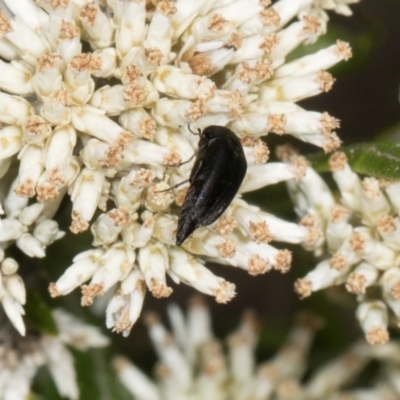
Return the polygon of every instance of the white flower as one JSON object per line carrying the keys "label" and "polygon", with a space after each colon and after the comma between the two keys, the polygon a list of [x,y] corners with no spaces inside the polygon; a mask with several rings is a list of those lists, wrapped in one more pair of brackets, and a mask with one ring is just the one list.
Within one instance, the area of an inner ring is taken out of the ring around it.
{"label": "white flower", "polygon": [[74,365],[74,359],[72,354],[68,349],[66,345],[82,350],[106,346],[109,340],[99,332],[98,328],[86,324],[61,309],[55,309],[52,314],[58,331],[56,335],[39,334],[35,332],[28,332],[26,337],[21,337],[9,324],[1,313],[2,327],[0,338],[1,343],[0,348],[0,398],[6,400],[24,400],[30,396],[30,386],[38,369],[43,366],[47,366],[61,396],[74,400],[79,399],[79,392]]}
{"label": "white flower", "polygon": [[[150,337],[159,359],[154,369],[156,378],[150,378],[125,357],[119,356],[114,359],[113,365],[121,381],[134,397],[144,400],[163,400],[176,399],[189,400],[211,399],[216,400],[237,399],[275,400],[292,399],[300,400],[345,399],[396,399],[399,395],[398,375],[400,361],[399,352],[400,344],[393,341],[381,347],[373,348],[362,342],[357,342],[333,360],[323,365],[315,366],[311,374],[305,380],[303,376],[308,369],[307,357],[316,331],[322,322],[314,316],[307,314],[299,315],[286,340],[271,359],[257,363],[255,355],[258,329],[257,321],[252,313],[245,314],[239,327],[223,343],[215,337],[212,331],[209,311],[202,301],[196,299],[191,302],[186,318],[177,305],[169,305],[168,310],[172,333],[168,332],[157,316],[152,314],[146,318]],[[345,389],[349,382],[353,382],[373,358],[382,364],[384,372],[376,379],[373,387]]]}
{"label": "white flower", "polygon": [[299,216],[304,218],[306,214],[315,216],[322,231],[318,245],[307,246],[321,256],[327,249],[330,256],[322,261],[302,279],[297,280],[295,287],[297,293],[303,298],[309,296],[312,292],[336,285],[344,285],[347,291],[356,295],[359,303],[356,315],[369,343],[375,345],[385,343],[389,338],[388,330],[390,315],[394,315],[398,325],[400,320],[400,226],[397,207],[399,182],[383,182],[371,177],[360,178],[348,165],[346,154],[337,151],[330,158],[330,167],[340,193],[339,203],[334,199],[333,194],[318,174],[309,166],[305,175],[297,182],[288,180],[288,188]]}
{"label": "white flower", "polygon": [[23,307],[26,301],[26,291],[24,283],[21,277],[17,274],[18,264],[13,258],[7,258],[2,260],[0,268],[1,269],[0,276],[0,301],[7,316],[15,328],[21,335],[25,335],[25,326],[22,317],[25,313]]}
{"label": "white flower", "polygon": [[[175,166],[189,159],[197,150],[197,139],[188,129],[202,129],[210,125],[225,125],[241,138],[249,168],[240,193],[301,176],[305,169],[303,163],[267,163],[268,149],[260,138],[268,133],[289,134],[331,152],[340,142],[334,131],[339,122],[327,113],[306,111],[294,102],[330,90],[334,79],[324,70],[351,56],[349,45],[340,41],[318,52],[286,63],[286,58],[297,46],[315,41],[325,30],[328,19],[324,9],[348,10],[335,3],[307,0],[280,0],[272,4],[269,0],[145,2],[145,0],[77,1],[22,0],[17,4],[12,0],[3,0],[3,9],[0,13],[0,123],[1,190],[8,193],[4,203],[8,236],[0,231],[7,243],[13,241],[29,256],[44,257],[44,247],[62,235],[50,221],[67,192],[72,203],[71,231],[77,234],[91,228],[96,249],[76,255],[72,264],[50,288],[52,296],[64,295],[82,284],[82,305],[90,305],[94,298],[111,289],[115,292],[106,310],[108,327],[127,334],[140,313],[146,287],[157,297],[168,296],[172,291],[165,280],[168,274],[176,283],[184,282],[224,303],[235,295],[234,285],[214,275],[203,266],[205,259],[243,268],[254,275],[275,269],[285,272],[290,268],[291,256],[287,250],[278,250],[269,244],[270,240],[314,244],[319,230],[311,223],[298,226],[278,219],[244,202],[239,194],[218,222],[196,231],[179,250],[175,245],[177,206],[182,205],[186,188],[162,191],[188,178],[192,163]],[[31,232],[20,216],[28,207],[43,207],[37,219],[31,218],[31,223],[43,223]],[[28,206],[28,198],[35,198],[39,202]],[[10,166],[15,163],[18,167],[17,175]],[[103,212],[92,222],[98,208]]]}

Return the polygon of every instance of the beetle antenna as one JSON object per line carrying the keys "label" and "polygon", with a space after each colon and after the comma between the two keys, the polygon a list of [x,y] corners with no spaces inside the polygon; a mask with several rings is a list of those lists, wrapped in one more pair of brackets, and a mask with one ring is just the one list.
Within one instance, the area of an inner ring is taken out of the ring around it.
{"label": "beetle antenna", "polygon": [[198,132],[196,133],[193,131],[192,130],[190,126],[190,123],[188,123],[188,129],[191,133],[195,135],[199,135],[200,137],[201,133],[201,129],[199,128],[198,127]]}

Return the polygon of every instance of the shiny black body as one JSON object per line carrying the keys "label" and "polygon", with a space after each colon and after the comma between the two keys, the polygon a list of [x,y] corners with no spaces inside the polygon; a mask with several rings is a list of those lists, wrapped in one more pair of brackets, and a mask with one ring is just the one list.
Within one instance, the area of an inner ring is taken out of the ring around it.
{"label": "shiny black body", "polygon": [[246,174],[247,164],[243,149],[239,139],[232,131],[225,127],[219,126],[209,126],[202,131],[200,135],[199,147],[195,162],[189,179],[190,185],[179,215],[176,242],[178,246],[198,227],[209,225],[219,218],[229,205],[236,194]]}

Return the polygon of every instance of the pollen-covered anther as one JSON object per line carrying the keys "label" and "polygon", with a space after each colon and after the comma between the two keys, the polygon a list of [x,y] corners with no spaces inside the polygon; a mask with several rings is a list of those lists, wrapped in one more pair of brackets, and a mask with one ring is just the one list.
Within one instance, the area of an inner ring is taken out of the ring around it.
{"label": "pollen-covered anther", "polygon": [[148,287],[153,296],[157,298],[169,297],[173,291],[173,289],[165,284],[156,280],[156,279],[152,278],[150,283]]}
{"label": "pollen-covered anther", "polygon": [[172,152],[168,154],[163,158],[163,165],[173,167],[177,165],[181,162],[181,158],[179,154],[175,152]]}
{"label": "pollen-covered anther", "polygon": [[216,72],[216,66],[214,66],[208,54],[202,53],[193,53],[191,52],[186,54],[183,60],[187,61],[193,73],[202,76],[209,76]]}
{"label": "pollen-covered anther", "polygon": [[38,184],[36,188],[37,195],[37,199],[39,202],[43,202],[47,200],[54,200],[59,196],[59,192],[58,188],[62,187],[65,183],[65,179],[60,173],[58,168],[53,168],[47,177],[47,181],[43,184]]}
{"label": "pollen-covered anther", "polygon": [[230,116],[234,117],[239,118],[243,111],[244,105],[244,99],[242,95],[241,95],[239,91],[234,91],[228,94],[228,96],[223,96],[227,99],[227,103],[230,111]]}
{"label": "pollen-covered anther", "polygon": [[277,45],[278,41],[277,35],[275,34],[267,34],[269,35],[264,35],[259,47],[265,54],[270,54],[273,48]]}
{"label": "pollen-covered anther", "polygon": [[342,271],[347,268],[348,265],[346,260],[342,254],[338,253],[335,253],[329,261],[329,267],[338,271]]}
{"label": "pollen-covered anther", "polygon": [[373,346],[375,346],[384,344],[389,341],[389,333],[386,329],[378,327],[377,328],[371,329],[366,335],[366,339],[369,344]]}
{"label": "pollen-covered anther", "polygon": [[307,33],[312,34],[316,34],[319,30],[321,26],[321,22],[320,21],[316,16],[310,15],[306,15],[304,16],[303,17],[304,25],[303,30]]}
{"label": "pollen-covered anther", "polygon": [[88,222],[81,219],[81,213],[78,211],[73,211],[71,215],[72,221],[70,227],[70,231],[75,234],[86,231],[89,227],[89,223]]}
{"label": "pollen-covered anther", "polygon": [[231,239],[230,238],[226,238],[222,243],[215,246],[219,251],[221,255],[222,258],[231,258],[235,255],[236,251],[236,246],[235,242]]}
{"label": "pollen-covered anther", "polygon": [[57,167],[53,167],[49,173],[47,180],[50,183],[54,185],[61,186],[65,184],[65,179],[61,174],[58,168]]}
{"label": "pollen-covered anther", "polygon": [[283,135],[285,132],[285,127],[287,120],[285,114],[270,114],[268,117],[268,122],[269,132],[273,132],[279,135]]}
{"label": "pollen-covered anther", "polygon": [[265,59],[258,61],[255,68],[257,75],[257,79],[267,80],[268,79],[273,75],[273,69],[272,64],[269,60]]}
{"label": "pollen-covered anther", "polygon": [[122,152],[134,138],[134,137],[130,132],[126,131],[122,131],[115,142],[108,150],[103,160],[101,160],[101,164],[107,167],[112,167],[116,166],[120,163],[121,159],[121,154]]}
{"label": "pollen-covered anther", "polygon": [[264,164],[268,161],[269,155],[269,150],[266,144],[261,140],[257,138],[248,137],[241,139],[242,146],[246,147],[250,147],[253,149],[253,153],[255,160],[256,164]]}
{"label": "pollen-covered anther", "polygon": [[129,320],[129,310],[128,310],[124,312],[118,321],[117,321],[112,329],[112,332],[121,333],[130,331],[132,327],[132,323]]}
{"label": "pollen-covered anther", "polygon": [[233,32],[225,44],[226,47],[232,47],[235,49],[237,49],[241,47],[242,41],[242,37],[238,34],[234,32]]}
{"label": "pollen-covered anther", "polygon": [[173,15],[175,14],[177,10],[175,6],[174,2],[163,0],[158,2],[156,7],[157,11],[164,15],[168,17]]}
{"label": "pollen-covered anther", "polygon": [[129,213],[127,208],[123,207],[119,207],[109,212],[108,215],[112,221],[113,221],[116,226],[128,226],[130,222],[130,218]]}
{"label": "pollen-covered anther", "polygon": [[366,277],[363,275],[356,272],[350,274],[346,282],[346,283],[345,287],[348,292],[355,294],[364,294],[365,292]]}
{"label": "pollen-covered anther", "polygon": [[69,61],[68,67],[74,70],[81,71],[87,71],[92,72],[100,70],[101,67],[99,58],[94,56],[90,53],[84,53],[76,55],[70,62]]}
{"label": "pollen-covered anther", "polygon": [[207,28],[212,31],[215,32],[220,32],[224,30],[226,26],[230,24],[228,20],[224,18],[221,14],[213,14],[208,23],[208,24]]}
{"label": "pollen-covered anther", "polygon": [[347,220],[351,214],[349,210],[343,206],[338,204],[335,204],[332,208],[330,213],[329,220],[334,223],[336,223]]}
{"label": "pollen-covered anther", "polygon": [[44,70],[53,68],[57,66],[57,62],[61,60],[61,56],[59,54],[52,52],[47,52],[38,58],[37,61],[36,67],[39,72]]}
{"label": "pollen-covered anther", "polygon": [[273,74],[273,70],[271,62],[265,59],[266,60],[259,60],[255,66],[250,66],[250,64],[246,62],[241,63],[237,75],[238,79],[239,79],[245,83],[251,83],[257,80],[266,80],[270,78]]}
{"label": "pollen-covered anther", "polygon": [[139,80],[137,81],[131,82],[125,85],[124,88],[124,100],[128,103],[133,106],[137,104],[145,98],[146,93],[145,88],[144,81]]}
{"label": "pollen-covered anther", "polygon": [[196,100],[198,101],[193,102],[189,108],[188,112],[186,113],[185,117],[189,118],[192,122],[197,120],[207,112],[207,107],[204,101],[200,100]]}
{"label": "pollen-covered anther", "polygon": [[362,184],[363,193],[367,198],[371,200],[375,199],[380,196],[379,180],[375,178],[371,177],[367,177],[363,179]]}
{"label": "pollen-covered anther", "polygon": [[151,141],[153,139],[154,135],[156,132],[157,125],[153,118],[152,119],[150,116],[143,118],[140,122],[138,127],[139,131],[143,138],[144,138]]}
{"label": "pollen-covered anther", "polygon": [[306,244],[311,246],[315,244],[318,239],[322,236],[322,231],[318,220],[315,216],[311,214],[308,214],[300,220],[299,225],[307,228],[308,232],[306,240]]}
{"label": "pollen-covered anther", "polygon": [[89,25],[94,26],[96,18],[98,11],[99,11],[97,6],[95,3],[91,2],[83,6],[80,11],[79,16],[79,17]]}
{"label": "pollen-covered anther", "polygon": [[69,107],[72,103],[71,97],[69,92],[66,90],[56,90],[55,92],[51,93],[47,101],[51,104],[54,105],[60,104],[65,107]]}
{"label": "pollen-covered anther", "polygon": [[237,223],[236,219],[230,216],[222,216],[218,221],[216,228],[215,228],[218,233],[222,235],[227,235],[233,231],[237,226]]}
{"label": "pollen-covered anther", "polygon": [[125,83],[127,84],[132,83],[139,79],[144,77],[143,74],[139,68],[133,65],[128,65],[123,71],[123,78]]}
{"label": "pollen-covered anther", "polygon": [[249,258],[247,265],[247,269],[249,274],[253,276],[263,274],[271,270],[271,266],[269,262],[269,260],[262,258],[258,255],[254,255]]}
{"label": "pollen-covered anther", "polygon": [[35,189],[35,185],[32,180],[33,179],[28,178],[24,180],[26,181],[21,182],[15,187],[14,191],[17,195],[21,197],[28,198],[34,197],[36,192]]}
{"label": "pollen-covered anther", "polygon": [[259,222],[252,222],[251,220],[249,228],[249,232],[253,240],[257,243],[268,243],[273,240],[273,237],[269,229],[268,225],[265,221]]}
{"label": "pollen-covered anther", "polygon": [[148,62],[153,65],[159,66],[161,63],[163,56],[162,52],[157,48],[145,48],[144,51],[144,57],[146,60]]}
{"label": "pollen-covered anther", "polygon": [[131,180],[130,184],[136,186],[149,186],[155,178],[155,174],[153,171],[142,168],[135,174],[135,175],[133,179]]}
{"label": "pollen-covered anther", "polygon": [[216,303],[224,304],[228,303],[236,294],[235,288],[236,290],[236,288],[234,284],[227,281],[222,281],[217,288],[213,290],[213,297],[214,295]]}
{"label": "pollen-covered anther", "polygon": [[160,207],[165,210],[173,200],[171,191],[167,191],[164,189],[168,189],[167,185],[165,182],[161,182],[152,186],[148,189],[147,200],[151,203]]}
{"label": "pollen-covered anther", "polygon": [[323,114],[322,112],[321,119],[322,131],[327,134],[332,132],[335,129],[340,127],[340,121],[327,113],[328,112],[324,112]]}
{"label": "pollen-covered anther", "polygon": [[121,158],[121,153],[118,148],[119,147],[111,146],[107,151],[104,157],[105,158],[100,159],[99,162],[103,167],[113,167],[117,166],[120,162],[122,157]]}
{"label": "pollen-covered anther", "polygon": [[118,148],[121,151],[125,149],[128,145],[134,138],[134,137],[130,132],[126,131],[122,131],[115,142],[114,147]]}
{"label": "pollen-covered anther", "polygon": [[337,40],[336,45],[335,51],[336,55],[345,60],[346,61],[348,61],[352,56],[352,51],[350,45],[346,42],[340,41],[342,40]]}
{"label": "pollen-covered anther", "polygon": [[80,36],[80,30],[78,26],[75,23],[67,21],[62,21],[58,38],[59,38],[60,41],[65,40],[69,40]]}
{"label": "pollen-covered anther", "polygon": [[391,287],[390,291],[393,296],[396,300],[400,300],[400,281],[398,281]]}
{"label": "pollen-covered anther", "polygon": [[98,297],[103,295],[104,293],[103,284],[91,284],[89,285],[82,285],[81,287],[82,295],[81,302],[81,306],[89,306],[93,304],[94,297]]}
{"label": "pollen-covered anther", "polygon": [[64,8],[68,6],[70,2],[70,0],[49,0],[49,3],[51,7],[55,10],[62,8]]}
{"label": "pollen-covered anther", "polygon": [[50,124],[41,117],[39,116],[36,115],[29,117],[25,124],[24,125],[24,129],[26,130],[27,134],[34,136],[45,136],[47,131],[49,128]]}
{"label": "pollen-covered anther", "polygon": [[301,299],[303,299],[310,296],[312,292],[312,290],[311,281],[307,279],[303,278],[304,279],[297,279],[294,285],[294,289]]}
{"label": "pollen-covered anther", "polygon": [[297,155],[295,155],[290,158],[290,165],[293,170],[295,174],[295,181],[299,183],[304,176],[306,172],[306,171],[310,164],[305,157]]}
{"label": "pollen-covered anther", "polygon": [[175,202],[178,206],[182,206],[184,201],[186,197],[186,196],[189,186],[186,186],[186,187],[179,189],[175,197]]}
{"label": "pollen-covered anther", "polygon": [[266,8],[260,12],[260,18],[263,24],[266,25],[279,26],[280,22],[280,17],[277,11],[273,8]]}
{"label": "pollen-covered anther", "polygon": [[274,269],[281,272],[282,273],[286,273],[290,270],[291,266],[292,259],[292,255],[290,251],[286,249],[282,250],[279,250],[275,257],[275,260]]}
{"label": "pollen-covered anther", "polygon": [[358,232],[354,232],[351,237],[350,240],[350,244],[352,248],[353,251],[359,254],[360,254],[364,253],[365,249],[365,239],[362,234]]}
{"label": "pollen-covered anther", "polygon": [[383,234],[387,234],[396,230],[396,226],[395,221],[393,217],[389,215],[385,215],[380,217],[376,224],[376,227],[379,233]]}
{"label": "pollen-covered anther", "polygon": [[340,171],[344,169],[348,162],[346,154],[343,152],[336,152],[330,156],[329,161],[329,165],[330,169],[332,172],[336,172]]}
{"label": "pollen-covered anther", "polygon": [[62,295],[61,294],[57,287],[57,285],[53,282],[52,284],[51,282],[48,288],[49,293],[52,298],[58,297]]}
{"label": "pollen-covered anther", "polygon": [[332,133],[328,133],[324,134],[323,140],[322,147],[325,153],[328,153],[333,151],[337,149],[341,145],[341,141],[336,132],[330,132]]}
{"label": "pollen-covered anther", "polygon": [[335,80],[329,72],[321,70],[321,71],[318,72],[318,83],[319,81],[321,91],[326,92],[330,91],[335,81]]}
{"label": "pollen-covered anther", "polygon": [[0,10],[0,34],[6,34],[12,31],[12,30],[9,18],[5,15],[1,9]]}

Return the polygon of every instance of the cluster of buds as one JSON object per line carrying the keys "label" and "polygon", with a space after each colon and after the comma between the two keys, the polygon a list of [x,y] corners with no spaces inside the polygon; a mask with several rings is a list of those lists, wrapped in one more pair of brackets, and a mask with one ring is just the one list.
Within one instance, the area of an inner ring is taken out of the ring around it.
{"label": "cluster of buds", "polygon": [[303,298],[310,296],[312,292],[334,286],[343,284],[346,290],[355,295],[359,304],[355,313],[368,342],[373,345],[383,344],[389,340],[388,326],[392,316],[399,326],[400,315],[400,223],[398,215],[400,208],[400,182],[384,181],[369,177],[362,178],[351,169],[343,152],[336,152],[329,158],[329,165],[338,188],[340,197],[336,198],[321,177],[309,166],[303,178],[298,181],[288,181],[287,185],[298,215],[304,218],[311,215],[318,225],[322,234],[316,241],[317,246],[308,246],[318,255],[323,255],[327,252],[330,256],[322,261],[302,279],[296,280],[295,291]]}
{"label": "cluster of buds", "polygon": [[[313,245],[316,233],[312,224],[299,226],[282,221],[236,198],[223,217],[212,226],[200,229],[179,248],[175,246],[178,208],[183,201],[187,187],[165,191],[188,177],[192,164],[175,165],[190,158],[197,149],[196,137],[187,128],[200,129],[210,125],[226,125],[241,138],[249,168],[240,192],[244,193],[277,182],[300,177],[305,169],[301,166],[267,162],[268,150],[260,138],[268,133],[289,134],[329,151],[334,150],[340,142],[334,131],[339,122],[327,113],[307,111],[296,104],[300,100],[330,90],[334,80],[326,69],[351,56],[350,46],[340,41],[315,53],[287,62],[286,57],[298,46],[313,42],[325,32],[328,19],[325,8],[349,14],[348,4],[355,0],[280,0],[271,5],[270,0],[161,1],[131,0],[86,1],[78,0],[3,0],[4,7],[0,12],[0,65],[0,153],[1,191],[14,198],[20,214],[12,217],[24,227],[23,212],[32,206],[39,216],[28,221],[38,223],[33,233],[16,242],[29,255],[43,256],[43,247],[62,234],[54,227],[46,227],[45,240],[35,234],[43,219],[53,217],[65,195],[69,194],[72,205],[71,231],[76,235],[91,228],[94,248],[75,256],[72,264],[50,288],[51,296],[65,295],[81,285],[83,305],[90,305],[96,297],[110,290],[115,291],[107,307],[107,326],[127,335],[140,313],[147,287],[155,297],[167,297],[173,290],[165,283],[167,274],[177,283],[184,282],[222,302],[228,302],[235,294],[234,285],[212,274],[203,264],[208,260],[243,268],[255,276],[272,268],[286,272],[290,266],[291,253],[270,246],[270,239]],[[32,197],[39,202],[27,207],[27,201]],[[98,208],[103,212],[92,222]]]}
{"label": "cluster of buds", "polygon": [[[215,337],[212,331],[209,311],[202,301],[195,299],[190,305],[186,319],[179,307],[171,305],[168,310],[173,334],[169,333],[156,316],[152,314],[146,318],[151,339],[159,359],[154,369],[157,380],[150,379],[136,366],[124,357],[115,357],[114,366],[121,381],[134,396],[143,400],[202,399],[224,400],[228,398],[240,400],[248,399],[261,400],[311,400],[328,399],[332,400],[347,399],[355,400],[370,399],[394,400],[400,395],[398,376],[400,370],[399,343],[392,342],[381,347],[374,348],[363,342],[357,342],[335,359],[316,369],[305,382],[303,376],[308,367],[307,357],[317,330],[321,325],[319,318],[308,314],[299,315],[286,340],[271,359],[257,364],[255,354],[258,335],[258,325],[253,313],[245,314],[239,327],[227,339],[227,352],[225,352],[223,343]],[[358,376],[372,359],[381,361],[384,372],[373,388],[342,389]]]}
{"label": "cluster of buds", "polygon": [[37,371],[43,366],[47,366],[60,395],[71,400],[79,399],[79,392],[74,365],[74,358],[67,345],[81,351],[91,348],[98,348],[107,346],[109,339],[101,334],[98,328],[84,323],[61,309],[55,309],[52,314],[58,333],[54,335],[46,334],[40,334],[36,331],[28,331],[25,337],[13,334],[14,329],[4,317],[4,313],[0,312],[0,319],[2,328],[0,334],[0,398],[6,400],[21,400],[29,398],[31,394],[31,383]]}
{"label": "cluster of buds", "polygon": [[3,217],[0,222],[0,301],[9,319],[20,334],[25,335],[25,326],[22,317],[25,313],[23,306],[26,300],[26,292],[25,285],[21,277],[17,272],[19,267],[18,262],[12,258],[5,258],[5,252],[13,243],[25,254],[30,257],[44,258],[46,247],[64,236],[64,232],[59,230],[58,223],[51,219],[57,209],[46,203],[36,203],[28,205],[29,199],[18,195],[14,191],[17,180],[14,173],[10,173],[11,182],[4,178],[0,182],[0,191],[4,190],[1,211]]}

